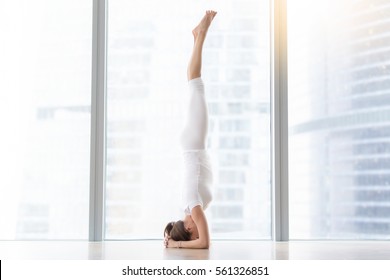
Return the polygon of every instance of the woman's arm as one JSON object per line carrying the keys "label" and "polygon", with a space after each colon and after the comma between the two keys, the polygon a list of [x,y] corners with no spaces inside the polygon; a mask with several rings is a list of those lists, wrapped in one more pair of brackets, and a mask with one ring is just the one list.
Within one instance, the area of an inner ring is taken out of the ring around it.
{"label": "woman's arm", "polygon": [[199,235],[199,238],[195,240],[185,241],[175,241],[169,238],[167,246],[169,248],[181,248],[204,249],[208,249],[210,244],[210,239],[207,221],[206,217],[202,208],[199,204],[191,210],[191,215],[193,220],[197,227]]}

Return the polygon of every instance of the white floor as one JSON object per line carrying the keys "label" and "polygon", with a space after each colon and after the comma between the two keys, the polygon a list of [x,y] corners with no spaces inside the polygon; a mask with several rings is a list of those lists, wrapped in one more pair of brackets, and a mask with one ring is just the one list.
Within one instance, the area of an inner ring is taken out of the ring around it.
{"label": "white floor", "polygon": [[151,260],[178,259],[203,260],[207,259],[224,260],[283,260],[287,259],[306,260],[353,260],[357,259],[368,260],[390,260],[390,241],[297,241],[283,242],[261,241],[213,241],[209,250],[171,249],[164,248],[161,241],[117,241],[95,242],[71,241],[0,241],[0,259],[55,260],[83,260],[87,259],[98,260],[102,259],[111,260]]}

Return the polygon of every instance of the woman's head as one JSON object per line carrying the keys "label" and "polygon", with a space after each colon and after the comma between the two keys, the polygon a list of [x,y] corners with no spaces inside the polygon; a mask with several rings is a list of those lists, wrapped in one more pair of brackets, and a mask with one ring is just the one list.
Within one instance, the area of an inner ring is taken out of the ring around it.
{"label": "woman's head", "polygon": [[186,229],[183,221],[181,220],[180,220],[176,222],[172,222],[168,223],[164,231],[164,237],[167,236],[171,236],[169,237],[176,241],[187,241],[191,240],[191,232]]}

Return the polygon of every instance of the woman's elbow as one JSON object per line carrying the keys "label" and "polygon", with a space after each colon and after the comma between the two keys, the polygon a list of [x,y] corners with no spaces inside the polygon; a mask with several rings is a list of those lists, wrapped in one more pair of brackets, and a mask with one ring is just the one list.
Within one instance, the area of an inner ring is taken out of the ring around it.
{"label": "woman's elbow", "polygon": [[210,245],[210,241],[209,240],[205,240],[201,242],[199,247],[201,248],[199,249],[209,249]]}

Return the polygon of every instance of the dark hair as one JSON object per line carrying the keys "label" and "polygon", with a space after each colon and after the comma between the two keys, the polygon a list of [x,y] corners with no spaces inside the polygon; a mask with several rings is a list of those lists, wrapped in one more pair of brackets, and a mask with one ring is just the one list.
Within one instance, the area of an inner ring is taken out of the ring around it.
{"label": "dark hair", "polygon": [[164,231],[164,237],[167,235],[171,237],[173,240],[178,241],[187,241],[191,240],[191,233],[186,230],[184,226],[184,222],[181,220],[180,220],[176,222],[172,222],[168,223]]}
{"label": "dark hair", "polygon": [[170,236],[170,233],[175,223],[176,222],[169,222],[166,226],[164,230],[164,237],[166,236]]}

